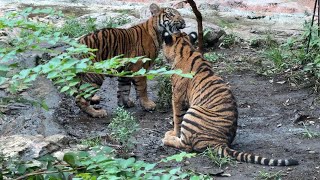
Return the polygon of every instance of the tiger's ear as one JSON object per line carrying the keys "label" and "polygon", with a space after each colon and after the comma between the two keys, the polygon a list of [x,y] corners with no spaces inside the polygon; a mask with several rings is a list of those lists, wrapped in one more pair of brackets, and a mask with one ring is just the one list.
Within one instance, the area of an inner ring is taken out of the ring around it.
{"label": "tiger's ear", "polygon": [[173,41],[172,35],[166,31],[163,33],[163,38],[166,45],[172,45]]}
{"label": "tiger's ear", "polygon": [[159,14],[161,10],[159,6],[157,4],[153,3],[152,3],[149,8],[152,15],[153,16],[155,16]]}
{"label": "tiger's ear", "polygon": [[194,45],[197,40],[198,36],[196,32],[192,32],[188,34],[191,44]]}

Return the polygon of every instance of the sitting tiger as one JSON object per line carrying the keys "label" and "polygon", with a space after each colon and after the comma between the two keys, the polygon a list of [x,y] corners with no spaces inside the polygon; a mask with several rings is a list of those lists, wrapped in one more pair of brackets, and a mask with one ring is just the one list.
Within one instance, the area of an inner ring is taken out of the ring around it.
{"label": "sitting tiger", "polygon": [[[139,61],[135,64],[131,64],[123,70],[132,71],[137,71],[142,68],[148,69],[152,63],[152,62],[158,55],[162,42],[162,35],[165,30],[171,33],[177,32],[185,27],[185,22],[178,11],[172,8],[161,8],[155,4],[151,4],[149,8],[152,15],[146,22],[139,24],[127,29],[110,28],[102,29],[86,35],[80,38],[79,43],[86,44],[89,48],[98,49],[95,53],[96,56],[93,62],[109,59],[118,55],[123,55],[127,58],[132,57],[143,56],[151,59],[152,60],[145,63]],[[133,78],[118,78],[118,88],[117,92],[118,106],[131,107],[135,105],[129,97],[132,82],[134,84],[141,106],[147,110],[152,110],[156,107],[155,103],[148,98],[147,91],[146,77],[137,77]],[[107,115],[106,111],[103,109],[96,109],[90,104],[97,104],[100,100],[100,96],[95,95],[87,99],[78,96],[76,98],[77,105],[85,112],[94,117],[103,117]],[[90,83],[96,87],[100,87],[105,79],[105,76],[100,74],[78,74],[81,80],[81,84]]]}
{"label": "sitting tiger", "polygon": [[[201,54],[192,47],[192,42],[196,41],[197,33],[191,33],[187,36],[185,33],[171,34],[165,32],[163,36],[165,42],[163,48],[164,54],[166,58],[172,65],[172,69],[180,69],[185,73],[192,72],[196,73],[193,78],[185,78],[178,75],[172,75],[171,79],[172,85],[172,99],[173,113],[174,129],[165,133],[163,141],[164,145],[170,146],[184,150],[201,152],[209,148],[213,148],[221,156],[227,156],[232,157],[241,162],[247,162],[265,165],[278,166],[298,165],[298,161],[290,159],[288,160],[269,159],[254,155],[250,153],[239,152],[230,148],[230,146],[236,135],[238,114],[236,101],[230,89],[222,79],[214,74],[210,62],[206,61]],[[182,107],[186,105],[188,108],[186,112],[182,114]]]}

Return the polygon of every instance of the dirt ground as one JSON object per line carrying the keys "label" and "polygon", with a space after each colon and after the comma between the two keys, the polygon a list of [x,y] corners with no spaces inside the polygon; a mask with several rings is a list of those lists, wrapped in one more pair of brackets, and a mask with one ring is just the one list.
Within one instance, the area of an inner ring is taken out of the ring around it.
{"label": "dirt ground", "polygon": [[[172,164],[172,166],[181,166],[185,169],[203,173],[214,174],[224,171],[224,173],[232,175],[227,179],[253,179],[258,177],[260,172],[270,172],[275,173],[281,171],[283,179],[319,179],[320,173],[319,139],[307,139],[302,137],[302,133],[306,131],[301,123],[294,123],[300,119],[307,125],[307,128],[314,132],[320,132],[320,109],[318,96],[312,88],[301,88],[293,87],[284,76],[263,76],[258,74],[255,69],[259,69],[250,63],[252,59],[260,56],[258,51],[251,49],[242,49],[238,47],[230,50],[220,50],[217,52],[223,54],[225,60],[220,61],[214,64],[216,70],[229,84],[232,88],[238,103],[239,117],[237,135],[232,147],[236,150],[250,152],[270,158],[290,158],[297,159],[301,165],[289,167],[270,167],[259,165],[244,163],[239,163],[221,168],[215,167],[207,157],[199,155],[180,164]],[[136,136],[136,145],[133,151],[136,157],[142,160],[151,161],[157,161],[164,157],[178,153],[179,150],[161,145],[161,139],[166,131],[172,128],[172,110],[165,113],[157,112],[144,112],[139,106],[129,109],[139,121],[141,128],[139,132]],[[110,112],[114,111],[116,107],[116,92],[114,87],[117,83],[113,78],[106,81],[100,92],[103,98],[102,106],[108,110],[110,116],[104,119],[93,119],[78,111],[76,107],[72,105],[72,99],[66,99],[64,100],[55,114],[59,122],[67,130],[68,134],[79,139],[97,136],[103,136],[108,133],[106,128],[112,116]],[[155,100],[157,91],[155,81],[151,81],[149,94]],[[301,118],[305,116],[309,118]],[[215,177],[218,179],[222,177]]]}

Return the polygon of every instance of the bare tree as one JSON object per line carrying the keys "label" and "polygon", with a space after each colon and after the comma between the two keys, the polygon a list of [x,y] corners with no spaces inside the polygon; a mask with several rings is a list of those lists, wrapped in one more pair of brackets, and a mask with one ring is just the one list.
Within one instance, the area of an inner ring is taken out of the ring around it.
{"label": "bare tree", "polygon": [[196,3],[192,0],[187,0],[183,2],[189,3],[196,17],[197,22],[198,26],[198,49],[202,54],[203,52],[203,31],[202,20],[202,16],[200,12],[197,8]]}

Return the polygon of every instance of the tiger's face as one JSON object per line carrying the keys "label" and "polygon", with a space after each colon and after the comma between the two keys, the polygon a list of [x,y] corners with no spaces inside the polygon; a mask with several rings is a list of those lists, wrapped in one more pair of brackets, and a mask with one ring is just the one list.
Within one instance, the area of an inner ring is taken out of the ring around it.
{"label": "tiger's face", "polygon": [[161,32],[167,31],[168,32],[171,34],[180,32],[180,29],[182,29],[186,27],[185,21],[182,17],[180,13],[175,9],[166,7],[167,8],[161,8],[157,5],[153,3],[153,4],[150,5],[150,11],[153,16],[157,16],[159,17],[159,21],[158,25]]}
{"label": "tiger's face", "polygon": [[[197,34],[196,32],[192,32],[188,34],[184,33],[185,32],[171,34],[167,32],[164,32],[163,34],[163,38],[164,42],[163,49],[164,54],[168,62],[173,62],[175,58],[175,57],[180,56],[181,58],[185,56],[186,52],[191,50],[192,49],[194,44],[197,39]],[[187,55],[189,55],[188,52]]]}

